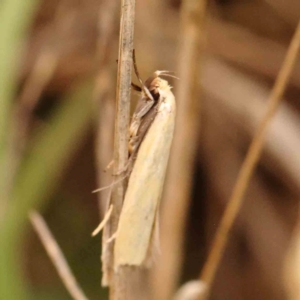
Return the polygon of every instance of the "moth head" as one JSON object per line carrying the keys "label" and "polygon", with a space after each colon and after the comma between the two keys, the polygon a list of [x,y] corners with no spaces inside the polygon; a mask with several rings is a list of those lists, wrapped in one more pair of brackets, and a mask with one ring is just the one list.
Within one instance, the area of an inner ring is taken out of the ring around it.
{"label": "moth head", "polygon": [[161,93],[167,92],[171,90],[172,86],[169,85],[168,81],[161,78],[160,76],[165,76],[174,78],[178,79],[179,78],[173,75],[169,73],[172,73],[168,71],[155,71],[152,76],[148,78],[145,82],[145,85],[150,92],[156,101],[159,98]]}

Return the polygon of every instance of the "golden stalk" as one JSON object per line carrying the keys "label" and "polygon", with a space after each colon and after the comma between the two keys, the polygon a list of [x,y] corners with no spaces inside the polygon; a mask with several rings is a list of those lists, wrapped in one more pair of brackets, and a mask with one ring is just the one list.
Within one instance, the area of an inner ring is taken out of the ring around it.
{"label": "golden stalk", "polygon": [[260,124],[248,151],[247,155],[241,169],[230,199],[221,220],[210,252],[199,279],[207,285],[207,292],[205,299],[208,297],[210,289],[216,274],[217,269],[225,249],[231,229],[241,206],[243,202],[244,196],[251,177],[259,159],[267,132],[268,127],[273,117],[277,110],[291,74],[300,48],[300,22],[299,22],[293,38],[291,42],[281,69],[279,73],[269,98],[267,111]]}

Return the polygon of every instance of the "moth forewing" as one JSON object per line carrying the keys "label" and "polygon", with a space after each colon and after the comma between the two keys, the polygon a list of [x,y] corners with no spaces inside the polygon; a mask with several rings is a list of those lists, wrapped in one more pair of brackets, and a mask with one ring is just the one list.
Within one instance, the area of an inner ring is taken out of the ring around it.
{"label": "moth forewing", "polygon": [[169,85],[159,88],[160,97],[157,109],[158,111],[140,146],[129,181],[123,207],[118,226],[117,234],[114,253],[114,265],[116,269],[121,265],[142,266],[149,258],[150,249],[154,246],[151,245],[153,233],[155,226],[156,218],[163,187],[173,134],[175,122],[175,113],[176,109],[174,96]]}

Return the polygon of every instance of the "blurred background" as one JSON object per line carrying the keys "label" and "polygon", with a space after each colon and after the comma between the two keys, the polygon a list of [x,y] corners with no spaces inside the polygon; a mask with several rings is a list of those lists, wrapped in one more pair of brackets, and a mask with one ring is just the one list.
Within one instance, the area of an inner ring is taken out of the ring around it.
{"label": "blurred background", "polygon": [[[1,21],[0,82],[1,102],[0,129],[1,161],[1,190],[0,225],[2,229],[2,251],[1,278],[19,275],[21,282],[28,285],[31,299],[70,299],[43,247],[27,218],[29,209],[35,207],[41,212],[79,282],[89,299],[107,299],[107,290],[100,287],[101,271],[101,236],[91,238],[91,233],[103,216],[103,204],[108,192],[92,194],[92,190],[110,183],[112,175],[101,172],[113,157],[113,135],[120,7],[118,1],[104,0],[63,0],[17,1],[6,0],[0,5]],[[198,278],[220,218],[230,195],[240,167],[256,129],[265,111],[268,96],[281,65],[300,16],[300,2],[296,0],[215,0],[208,3],[205,30],[205,54],[199,65],[201,72],[201,114],[196,163],[194,167],[192,196],[185,235],[184,258],[180,283]],[[300,59],[296,64],[283,102],[270,127],[262,156],[247,192],[246,199],[233,230],[209,299],[218,300],[300,299],[289,297],[286,288],[291,272],[284,272],[286,259],[297,239],[298,204],[300,195]],[[181,0],[144,0],[136,2],[135,45],[138,67],[144,80],[155,70],[177,70]],[[137,97],[133,92],[133,108]],[[186,141],[186,147],[195,141]]]}

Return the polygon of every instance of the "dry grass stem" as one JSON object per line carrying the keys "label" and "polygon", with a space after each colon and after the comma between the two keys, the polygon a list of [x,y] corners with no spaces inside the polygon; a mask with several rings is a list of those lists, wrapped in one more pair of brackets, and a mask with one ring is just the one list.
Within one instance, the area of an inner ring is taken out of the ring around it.
{"label": "dry grass stem", "polygon": [[[236,265],[241,234],[243,239],[247,239],[252,258],[259,266],[260,271],[265,277],[265,282],[274,293],[279,296],[278,299],[283,299],[283,291],[281,281],[281,277],[277,275],[282,272],[282,262],[288,242],[289,230],[287,225],[282,219],[283,211],[277,211],[273,203],[280,199],[280,195],[274,195],[274,191],[270,190],[261,180],[261,173],[255,173],[252,179],[242,208],[235,224],[235,230],[232,231],[230,241],[226,249],[226,258],[222,264],[222,268],[214,286],[217,289],[222,272],[233,260]],[[211,134],[220,136],[219,140],[210,140],[203,136],[205,143],[201,152],[201,156],[206,158],[208,162],[206,166],[208,176],[213,179],[216,173],[218,175],[217,180],[213,181],[211,188],[215,191],[212,197],[218,199],[228,199],[231,193],[240,166],[243,160],[243,155],[237,151],[243,144],[242,139],[232,141],[229,134],[239,127],[239,123],[234,123],[237,119],[231,114],[226,113],[222,104],[218,101],[212,104],[215,100],[211,97],[208,102],[210,107],[206,107],[206,112],[210,111],[210,122],[208,126]],[[208,236],[212,235],[215,230],[215,225],[218,221],[218,217],[213,203],[211,203],[211,208],[207,214],[207,218],[212,222],[208,227]],[[243,276],[235,268],[233,276],[237,276],[238,280],[243,280]],[[242,98],[238,101],[250,103],[247,99]],[[229,275],[225,280],[231,281]],[[286,198],[285,203],[291,200]],[[227,163],[231,161],[230,168]],[[248,260],[247,253],[244,257]],[[270,245],[272,245],[272,251],[270,251]],[[221,143],[223,147],[218,147]],[[255,278],[255,282],[260,280]],[[219,111],[215,108],[218,107]]]}
{"label": "dry grass stem", "polygon": [[167,176],[162,215],[162,255],[157,265],[153,280],[155,285],[155,299],[170,299],[174,293],[179,279],[182,260],[182,255],[187,214],[191,195],[192,181],[195,157],[197,152],[197,146],[200,115],[199,78],[199,70],[205,33],[204,28],[204,22],[206,10],[206,0],[200,1],[184,1],[182,8],[182,21],[181,46],[179,57],[178,75],[180,79],[178,86],[176,99],[177,103],[177,118],[174,139],[170,159],[170,165]]}
{"label": "dry grass stem", "polygon": [[[132,61],[133,39],[135,1],[124,0],[122,3],[122,12],[120,28],[119,54],[118,65],[118,71],[116,100],[117,104],[116,111],[115,127],[114,146],[114,173],[117,173],[125,167],[128,155],[128,132],[129,122],[130,100],[131,91],[130,88],[131,81]],[[125,190],[124,181],[115,186],[112,195],[112,204],[114,205],[115,209],[112,219],[112,230],[117,229],[118,219],[122,206]]]}
{"label": "dry grass stem", "polygon": [[[134,32],[135,8],[135,0],[123,0],[121,7],[121,15],[119,45],[118,70],[116,101],[116,115],[115,124],[114,147],[114,173],[119,173],[126,165],[128,157],[128,134],[131,90],[130,87],[131,83],[132,61],[133,42]],[[102,247],[103,247],[102,255],[103,273],[102,283],[110,286],[110,300],[121,299],[135,299],[135,291],[131,286],[131,278],[126,272],[114,273],[113,266],[113,260],[114,242],[107,243],[107,240],[116,232],[123,203],[126,188],[124,180],[113,186],[110,202],[114,207],[110,220],[104,230]],[[116,182],[122,175],[121,173],[120,177],[116,177]]]}
{"label": "dry grass stem", "polygon": [[[234,125],[244,131],[248,136],[253,137],[259,124],[265,113],[267,106],[266,99],[269,93],[267,86],[260,82],[255,82],[252,77],[246,75],[225,63],[214,59],[210,59],[205,63],[202,81],[203,89],[206,95],[210,97],[209,103],[209,107],[204,109],[211,111],[209,114],[213,113],[213,119],[216,124],[218,120],[226,120],[226,115],[234,124]],[[298,149],[300,148],[300,139],[299,134],[300,122],[297,114],[291,106],[284,99],[270,125],[266,139],[264,149],[265,155],[263,164],[271,171],[277,174],[280,179],[287,184],[292,187],[297,194],[300,190],[300,179],[298,175],[300,172],[300,165]],[[234,128],[231,128],[225,131],[227,139],[230,139],[230,134]],[[218,82],[218,89],[215,88],[216,79]],[[217,158],[210,157],[215,163]],[[216,134],[224,136],[223,132]],[[225,126],[227,124],[223,124],[219,127]],[[213,153],[213,147],[210,152]],[[237,147],[243,147],[242,145]]]}
{"label": "dry grass stem", "polygon": [[280,71],[269,99],[267,112],[262,120],[251,144],[244,162],[241,169],[231,197],[219,225],[212,247],[212,249],[204,266],[200,279],[208,285],[208,289],[210,289],[213,281],[220,261],[224,252],[230,231],[241,206],[243,199],[252,174],[260,156],[267,131],[268,126],[274,115],[277,109],[286,87],[288,80],[290,76],[298,54],[300,45],[300,22],[299,22],[295,33]]}
{"label": "dry grass stem", "polygon": [[38,235],[47,253],[58,273],[61,279],[67,290],[74,300],[88,300],[84,293],[78,284],[61,250],[42,217],[39,213],[35,211],[31,211],[29,215],[31,223],[34,229]]}

